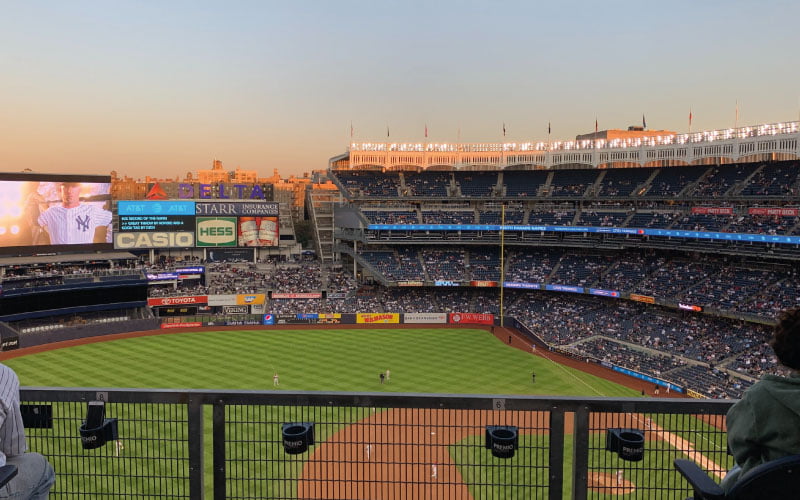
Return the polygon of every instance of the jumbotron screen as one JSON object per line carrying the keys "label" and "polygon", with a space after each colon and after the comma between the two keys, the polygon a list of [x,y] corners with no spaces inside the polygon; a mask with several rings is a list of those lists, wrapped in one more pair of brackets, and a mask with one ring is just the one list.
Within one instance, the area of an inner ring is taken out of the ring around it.
{"label": "jumbotron screen", "polygon": [[113,248],[110,176],[91,176],[0,173],[0,253],[26,255],[64,251],[86,251],[109,250]]}
{"label": "jumbotron screen", "polygon": [[202,202],[183,200],[119,200],[116,207],[119,223],[118,230],[114,236],[114,249],[184,248],[255,247],[274,247],[279,245],[279,204],[275,202],[256,201]]}

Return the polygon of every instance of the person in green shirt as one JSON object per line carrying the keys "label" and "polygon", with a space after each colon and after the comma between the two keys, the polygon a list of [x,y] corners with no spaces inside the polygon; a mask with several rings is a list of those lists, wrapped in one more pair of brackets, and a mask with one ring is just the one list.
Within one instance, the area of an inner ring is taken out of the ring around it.
{"label": "person in green shirt", "polygon": [[767,374],[745,392],[741,400],[730,409],[727,415],[728,446],[736,464],[722,481],[721,486],[727,493],[739,478],[757,465],[791,455],[800,453],[800,308],[786,310],[780,315],[770,343],[780,364],[792,370],[788,377]]}

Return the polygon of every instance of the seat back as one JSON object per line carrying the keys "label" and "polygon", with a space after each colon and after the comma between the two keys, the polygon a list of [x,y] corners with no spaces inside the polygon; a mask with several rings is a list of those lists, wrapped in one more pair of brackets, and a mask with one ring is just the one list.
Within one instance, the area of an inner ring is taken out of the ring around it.
{"label": "seat back", "polygon": [[6,464],[0,468],[0,487],[4,486],[12,479],[18,474],[18,470],[16,465]]}
{"label": "seat back", "polygon": [[793,455],[765,463],[752,469],[739,479],[727,496],[732,500],[770,499],[780,499],[797,498],[800,491],[800,455]]}

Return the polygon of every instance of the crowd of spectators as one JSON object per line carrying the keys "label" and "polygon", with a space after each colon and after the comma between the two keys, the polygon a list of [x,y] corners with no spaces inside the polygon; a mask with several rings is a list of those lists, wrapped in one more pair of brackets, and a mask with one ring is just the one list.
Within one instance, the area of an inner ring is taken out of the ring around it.
{"label": "crowd of spectators", "polygon": [[466,275],[465,268],[465,258],[464,251],[459,249],[431,248],[425,248],[421,250],[422,260],[425,266],[426,274],[430,280],[459,280]]}
{"label": "crowd of spectators", "polygon": [[419,224],[420,222],[419,216],[416,211],[406,210],[363,210],[364,215],[370,223],[377,224]]}
{"label": "crowd of spectators", "polygon": [[778,235],[795,235],[800,234],[800,228],[798,228],[798,216],[792,216],[770,215],[749,214],[736,216],[727,227],[727,232],[755,234]]}
{"label": "crowd of spectators", "polygon": [[[715,397],[737,396],[756,377],[779,370],[766,344],[770,328],[760,324],[678,311],[644,303],[560,293],[506,290],[504,309],[547,343],[592,358],[644,372]],[[550,279],[554,267],[569,281],[635,290],[671,291],[675,297],[694,302],[709,302],[747,311],[757,308],[794,306],[798,300],[797,273],[792,269],[755,268],[726,262],[724,258],[707,257],[691,260],[662,255],[627,253],[623,255],[581,254],[559,249],[545,248],[511,252],[508,264],[511,278],[534,282]],[[392,288],[359,285],[347,267],[323,268],[316,260],[302,263],[208,263],[203,279],[185,279],[179,283],[151,285],[149,296],[245,293],[327,291],[330,297],[294,299],[267,299],[264,310],[273,314],[385,312],[471,312],[500,314],[499,291],[495,288],[453,287],[410,287]],[[497,249],[475,248],[464,249],[400,247],[388,252],[396,268],[408,269],[413,276],[484,277],[497,272],[499,263]],[[80,275],[80,266],[69,271]],[[481,268],[488,274],[474,273]],[[448,271],[442,263],[451,263]]]}
{"label": "crowd of spectators", "polygon": [[595,337],[574,346],[574,350],[584,355],[588,355],[600,361],[629,368],[638,372],[650,374],[656,377],[665,377],[673,369],[688,365],[686,359],[672,355],[661,354],[654,350],[646,351],[634,348],[625,344],[600,337]]}
{"label": "crowd of spectators", "polygon": [[792,196],[797,193],[798,177],[798,170],[795,165],[791,166],[780,163],[778,164],[767,164],[752,176],[749,181],[740,194],[744,196]]}
{"label": "crowd of spectators", "polygon": [[422,210],[422,220],[424,224],[475,224],[475,211],[471,210],[467,211],[463,210]]}
{"label": "crowd of spectators", "polygon": [[[556,284],[618,291],[623,294],[632,293],[719,310],[772,319],[782,310],[800,305],[800,276],[795,266],[789,264],[730,262],[727,257],[701,254],[690,259],[688,255],[648,251],[636,252],[588,254],[582,251],[542,247],[522,249],[512,248],[506,251],[504,281],[520,283]],[[357,287],[351,278],[344,278],[348,283],[346,287],[328,282],[330,275],[315,260],[302,264],[292,263],[254,264],[208,264],[205,280],[184,280],[176,283],[151,286],[151,296],[279,292],[351,292]],[[463,285],[472,280],[485,281],[500,281],[499,254],[496,248],[482,247],[455,248],[451,246],[399,246],[392,249],[360,252],[361,257],[384,278],[390,282],[456,282]]]}
{"label": "crowd of spectators", "polygon": [[718,198],[726,195],[736,183],[744,181],[754,170],[754,166],[750,164],[735,164],[731,165],[721,165],[716,167],[704,177],[700,179],[691,195],[700,198]]}
{"label": "crowd of spectators", "polygon": [[451,174],[448,172],[427,172],[421,173],[407,172],[403,174],[408,197],[409,196],[444,197],[448,192],[448,187],[451,182]]}
{"label": "crowd of spectators", "polygon": [[400,181],[398,173],[362,172],[352,172],[339,171],[337,176],[345,190],[355,197],[397,197],[399,194]]}

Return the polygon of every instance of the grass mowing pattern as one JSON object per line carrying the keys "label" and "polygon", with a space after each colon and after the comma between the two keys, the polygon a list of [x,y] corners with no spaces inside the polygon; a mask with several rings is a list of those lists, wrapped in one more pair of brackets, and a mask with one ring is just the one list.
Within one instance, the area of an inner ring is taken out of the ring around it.
{"label": "grass mowing pattern", "polygon": [[[272,390],[272,374],[280,373],[280,390],[373,391],[399,392],[580,395],[595,396],[637,396],[636,391],[509,347],[485,330],[469,329],[312,330],[263,330],[190,332],[108,341],[34,354],[5,361],[18,372],[22,385],[31,386],[232,389]],[[285,479],[258,493],[271,497],[292,497],[302,463],[267,462],[252,462],[252,469],[243,472],[243,476],[278,477]],[[279,439],[271,428],[255,425],[252,438],[239,434],[243,442],[251,442],[244,456],[228,448],[229,458],[266,457],[285,457],[279,449]],[[210,412],[206,414],[206,479],[212,479],[210,448]],[[345,423],[337,418],[319,429],[318,443]],[[391,369],[391,380],[381,386],[378,375],[387,369]],[[273,417],[281,409],[267,408],[264,415],[277,422],[286,419]],[[124,455],[130,456],[136,446],[128,441]],[[530,374],[534,368],[537,375],[535,384],[531,383]],[[66,460],[59,467],[62,473],[69,466]],[[232,486],[229,495],[236,496],[238,488]],[[134,488],[129,492],[144,493]],[[210,481],[205,488],[211,492]]]}
{"label": "grass mowing pattern", "polygon": [[[394,329],[390,330],[266,330],[191,332],[102,342],[35,354],[8,360],[7,364],[17,371],[23,385],[36,386],[228,389],[271,389],[274,370],[280,374],[280,390],[367,391],[494,394],[535,394],[603,396],[637,396],[636,391],[579,371],[567,368],[508,346],[484,330],[460,329]],[[377,375],[387,369],[391,369],[391,380],[382,386]],[[530,375],[536,369],[536,383],[532,385]]]}

